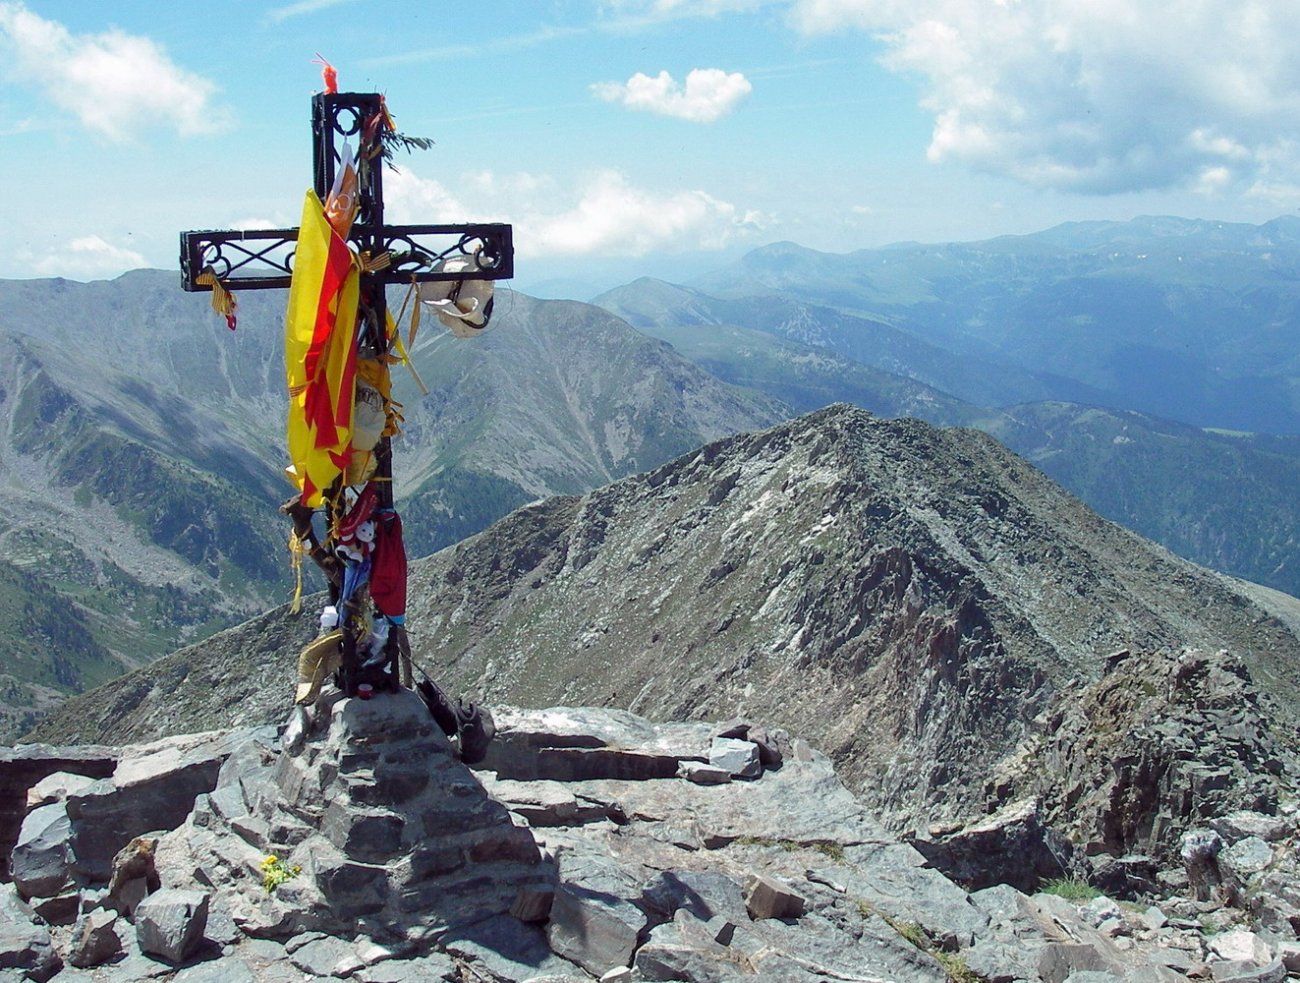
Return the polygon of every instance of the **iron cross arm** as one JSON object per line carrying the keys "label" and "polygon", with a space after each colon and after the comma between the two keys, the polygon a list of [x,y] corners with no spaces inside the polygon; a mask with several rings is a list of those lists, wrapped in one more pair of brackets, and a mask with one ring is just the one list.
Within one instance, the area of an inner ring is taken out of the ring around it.
{"label": "iron cross arm", "polygon": [[[509,279],[513,276],[512,226],[506,223],[381,226],[373,240],[383,245],[379,252],[388,254],[389,264],[373,275],[384,284],[408,284],[412,282]],[[227,290],[289,288],[298,229],[188,231],[181,233],[180,264],[184,289],[189,292],[211,290],[211,283],[197,283],[199,276],[209,269]],[[446,259],[473,258],[470,268],[457,272],[441,271]]]}

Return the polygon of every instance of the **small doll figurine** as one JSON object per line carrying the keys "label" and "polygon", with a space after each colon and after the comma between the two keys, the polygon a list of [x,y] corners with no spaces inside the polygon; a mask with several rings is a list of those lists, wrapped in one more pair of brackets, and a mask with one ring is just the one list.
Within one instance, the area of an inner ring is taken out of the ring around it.
{"label": "small doll figurine", "polygon": [[341,540],[336,547],[336,553],[346,561],[360,564],[368,558],[372,550],[376,533],[376,524],[371,518],[359,523],[353,534]]}

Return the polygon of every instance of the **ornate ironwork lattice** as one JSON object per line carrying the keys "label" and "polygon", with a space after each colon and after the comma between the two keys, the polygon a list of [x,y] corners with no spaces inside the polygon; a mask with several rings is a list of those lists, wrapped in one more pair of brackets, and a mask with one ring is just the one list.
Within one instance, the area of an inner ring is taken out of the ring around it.
{"label": "ornate ironwork lattice", "polygon": [[[359,169],[359,212],[349,238],[358,250],[376,257],[387,252],[391,261],[371,282],[398,283],[476,279],[508,279],[514,275],[512,226],[498,223],[466,224],[384,225],[383,160],[380,156],[362,160]],[[236,290],[286,288],[290,285],[298,229],[188,231],[180,234],[180,264],[185,291],[210,291],[210,286],[196,281],[209,268],[226,288]],[[353,152],[362,141],[362,127],[383,109],[378,93],[317,94],[312,103],[314,186],[318,195],[324,200],[341,165],[344,142],[353,139]],[[455,258],[473,258],[470,268],[456,273],[442,272],[442,262]]]}

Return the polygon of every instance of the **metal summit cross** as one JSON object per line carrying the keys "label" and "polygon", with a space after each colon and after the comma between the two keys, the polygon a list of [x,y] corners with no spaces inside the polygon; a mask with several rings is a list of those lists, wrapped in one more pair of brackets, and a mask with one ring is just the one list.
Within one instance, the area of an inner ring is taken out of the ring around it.
{"label": "metal summit cross", "polygon": [[[389,335],[385,287],[439,281],[499,280],[513,276],[512,226],[505,224],[469,224],[385,225],[382,179],[384,161],[379,131],[392,123],[380,94],[321,92],[312,101],[314,190],[324,202],[346,164],[340,147],[351,137],[359,146],[357,176],[357,213],[346,238],[361,261],[357,309],[356,346],[385,359],[396,339]],[[291,285],[300,228],[239,231],[233,230],[181,232],[180,263],[185,291],[215,290],[218,299],[228,291],[287,288]],[[281,508],[293,520],[297,539],[330,580],[332,601],[344,584],[346,564],[321,544],[312,526],[313,510],[294,497]],[[357,646],[363,617],[356,604],[338,607],[344,628],[341,641],[341,682],[350,696],[364,683]],[[391,449],[387,435],[374,447],[375,471],[372,480],[378,509],[392,511]],[[385,645],[385,680],[399,679],[399,648],[406,653],[405,632],[399,628]],[[346,498],[342,477],[324,492],[328,511],[336,517]],[[401,594],[405,591],[403,553]]]}

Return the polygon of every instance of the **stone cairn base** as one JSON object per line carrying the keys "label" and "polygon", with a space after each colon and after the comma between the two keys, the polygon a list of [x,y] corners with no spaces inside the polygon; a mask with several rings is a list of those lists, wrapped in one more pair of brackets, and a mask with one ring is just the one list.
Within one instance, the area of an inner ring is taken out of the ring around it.
{"label": "stone cairn base", "polygon": [[[552,891],[556,872],[543,858],[528,827],[515,824],[505,806],[489,798],[414,693],[403,691],[368,699],[328,697],[317,708],[316,719],[295,751],[273,756],[250,743],[229,758],[205,804],[200,798],[189,821],[159,845],[164,855],[183,850],[196,887],[220,888],[223,896],[232,898],[230,916],[245,934],[276,939],[311,929],[337,935],[429,942],[449,928],[513,909],[523,900]],[[263,879],[268,857],[278,858],[275,867],[294,874],[268,892]]]}

